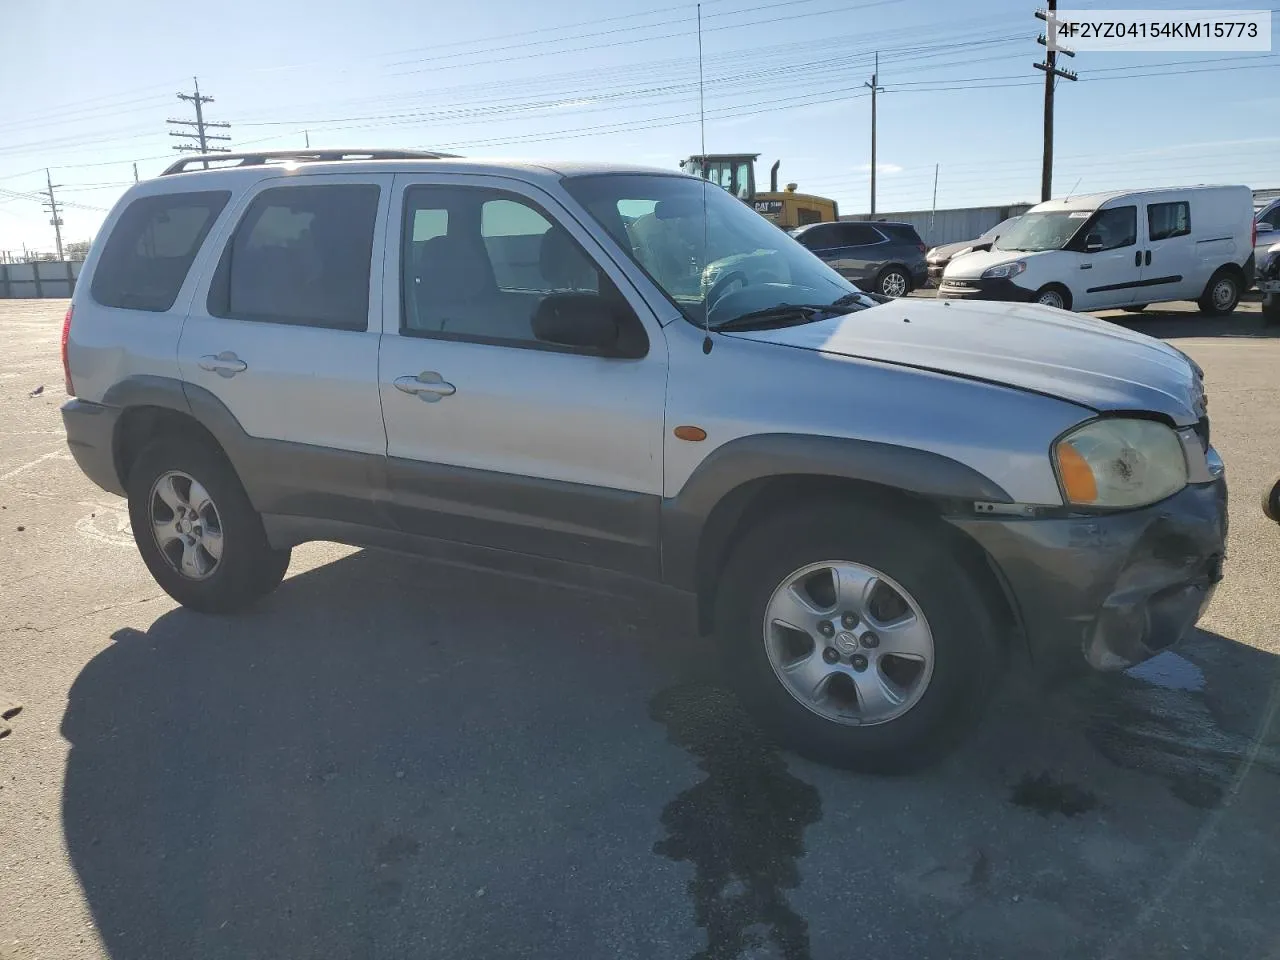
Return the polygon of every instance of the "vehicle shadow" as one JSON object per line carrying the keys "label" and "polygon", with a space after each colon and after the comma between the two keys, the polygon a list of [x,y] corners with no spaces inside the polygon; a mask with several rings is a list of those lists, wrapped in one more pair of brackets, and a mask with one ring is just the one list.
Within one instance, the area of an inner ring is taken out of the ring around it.
{"label": "vehicle shadow", "polygon": [[1226,317],[1213,317],[1187,310],[1171,308],[1166,305],[1153,305],[1137,313],[1118,311],[1103,311],[1091,315],[1148,335],[1163,339],[1190,338],[1256,338],[1267,339],[1280,337],[1280,326],[1265,325],[1261,313],[1238,311]]}
{"label": "vehicle shadow", "polygon": [[[877,922],[846,909],[821,876],[876,876],[860,895],[884,919],[906,908],[930,919],[886,932],[887,956],[962,956],[1060,956],[1066,939],[1026,921],[1056,894],[1086,947],[1098,950],[1130,928],[1140,903],[1182,860],[1197,833],[1230,813],[1245,849],[1276,829],[1246,801],[1243,771],[1272,778],[1278,746],[1256,734],[1276,685],[1276,657],[1210,634],[1195,636],[1171,681],[1110,676],[1045,692],[1013,684],[974,739],[940,766],[908,778],[870,778],[814,766],[780,753],[751,727],[732,698],[716,688],[713,659],[680,610],[658,600],[594,594],[365,551],[291,577],[255,612],[225,619],[172,610],[143,631],[120,630],[73,684],[61,731],[70,743],[63,808],[66,844],[106,950],[115,959],[228,957],[839,957]],[[1218,883],[1226,922],[1248,915],[1234,955],[1262,955],[1257,940],[1277,929],[1254,863],[1221,868],[1198,839],[1199,869]],[[1063,851],[1072,843],[1137,850],[1112,863]],[[871,832],[856,817],[879,798],[882,818]]]}

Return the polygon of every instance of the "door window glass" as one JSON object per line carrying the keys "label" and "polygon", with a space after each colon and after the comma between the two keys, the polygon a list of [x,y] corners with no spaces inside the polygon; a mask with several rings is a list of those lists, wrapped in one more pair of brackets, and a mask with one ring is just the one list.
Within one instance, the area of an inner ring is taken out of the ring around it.
{"label": "door window glass", "polygon": [[370,268],[380,187],[370,184],[330,184],[269,188],[254,198],[225,250],[209,292],[210,314],[235,319],[364,331],[368,325]]}
{"label": "door window glass", "polygon": [[1190,235],[1189,203],[1185,201],[1176,202],[1152,204],[1147,206],[1149,229],[1149,240],[1154,241],[1174,237]]}
{"label": "door window glass", "polygon": [[95,301],[105,306],[160,312],[168,311],[173,305],[198,251],[218,215],[231,196],[226,190],[145,197],[134,201],[126,208],[107,240],[92,281],[91,293]]}
{"label": "door window glass", "polygon": [[883,236],[872,226],[860,223],[841,223],[839,229],[841,244],[845,246],[862,246],[880,243],[884,240]]}
{"label": "door window glass", "polygon": [[[402,331],[410,334],[547,347],[533,335],[532,320],[544,299],[552,293],[617,294],[596,265],[562,226],[523,198],[495,190],[472,187],[421,186],[406,190],[406,227],[402,241]],[[443,230],[423,239],[417,227],[426,222],[442,225]]]}
{"label": "door window glass", "polygon": [[1086,247],[1098,243],[1102,244],[1093,251],[1104,251],[1134,245],[1136,241],[1136,206],[1125,206],[1106,210],[1099,212],[1085,234]]}

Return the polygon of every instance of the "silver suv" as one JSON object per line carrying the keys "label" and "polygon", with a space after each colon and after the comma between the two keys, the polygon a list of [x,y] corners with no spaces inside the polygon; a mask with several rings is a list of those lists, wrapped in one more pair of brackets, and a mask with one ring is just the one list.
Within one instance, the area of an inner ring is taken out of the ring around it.
{"label": "silver suv", "polygon": [[176,163],[165,175],[130,189],[109,216],[88,260],[63,332],[68,443],[84,473],[106,490],[127,496],[136,545],[158,584],[185,607],[218,614],[240,610],[265,596],[283,579],[293,545],[320,538],[594,582],[604,570],[647,579],[696,595],[702,629],[716,635],[728,678],[767,727],[807,756],[873,770],[921,764],[954,741],[982,706],[1009,655],[1048,670],[1068,663],[1120,669],[1172,644],[1195,622],[1220,577],[1226,523],[1224,470],[1210,443],[1201,370],[1173,347],[1104,322],[1041,306],[871,298],[727,193],[679,173],[594,164],[518,164],[403,154],[234,155]]}

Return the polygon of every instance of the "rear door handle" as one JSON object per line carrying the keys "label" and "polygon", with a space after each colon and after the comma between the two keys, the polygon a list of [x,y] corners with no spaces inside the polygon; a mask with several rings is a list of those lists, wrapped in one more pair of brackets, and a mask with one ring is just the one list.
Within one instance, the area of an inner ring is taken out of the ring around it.
{"label": "rear door handle", "polygon": [[1142,252],[1138,250],[1135,254],[1135,266],[1142,266]]}
{"label": "rear door handle", "polygon": [[1150,250],[1145,251],[1144,264],[1148,266],[1151,264],[1152,258],[1152,254]]}
{"label": "rear door handle", "polygon": [[216,355],[206,355],[201,357],[198,362],[198,366],[203,370],[216,373],[221,377],[230,378],[247,369],[247,363],[239,359],[233,351],[223,351]]}
{"label": "rear door handle", "polygon": [[436,402],[445,397],[452,396],[456,391],[454,385],[443,380],[437,372],[431,371],[424,371],[416,376],[402,376],[395,379],[394,384],[397,389],[407,394],[416,395],[425,402]]}

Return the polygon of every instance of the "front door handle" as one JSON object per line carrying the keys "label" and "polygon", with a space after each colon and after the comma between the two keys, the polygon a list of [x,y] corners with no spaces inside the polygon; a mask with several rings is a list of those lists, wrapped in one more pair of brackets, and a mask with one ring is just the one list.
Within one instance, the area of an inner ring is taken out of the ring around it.
{"label": "front door handle", "polygon": [[203,370],[216,373],[221,377],[230,378],[247,369],[247,363],[239,359],[233,351],[223,351],[216,355],[206,355],[201,357],[198,362],[198,366]]}
{"label": "front door handle", "polygon": [[394,384],[397,389],[407,394],[416,395],[425,402],[437,402],[441,399],[453,395],[456,391],[454,385],[443,380],[439,374],[433,371],[424,371],[416,376],[402,376],[395,379]]}
{"label": "front door handle", "polygon": [[1138,250],[1135,254],[1135,266],[1142,266],[1142,252]]}

